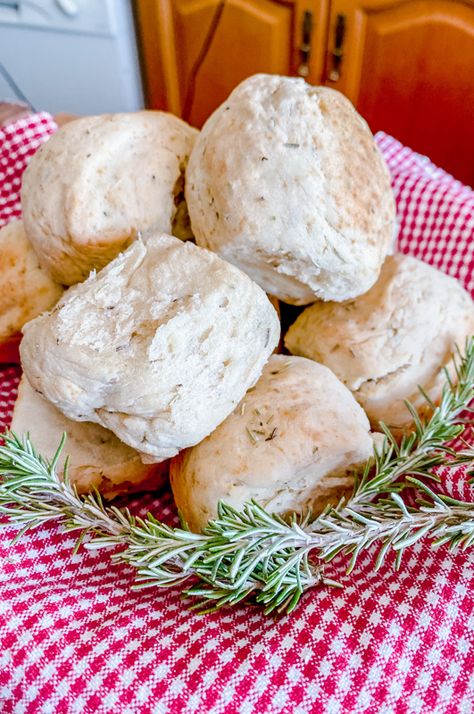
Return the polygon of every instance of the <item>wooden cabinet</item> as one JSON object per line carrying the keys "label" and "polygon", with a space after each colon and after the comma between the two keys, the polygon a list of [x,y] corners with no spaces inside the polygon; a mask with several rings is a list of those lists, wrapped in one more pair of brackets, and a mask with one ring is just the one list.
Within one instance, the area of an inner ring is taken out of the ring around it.
{"label": "wooden cabinet", "polygon": [[[198,127],[241,80],[254,73],[265,72],[293,75],[302,74],[312,84],[325,84],[345,93],[368,121],[373,131],[383,129],[414,149],[428,155],[437,163],[467,183],[474,184],[474,0],[136,0],[137,20],[149,106],[175,112]],[[307,68],[304,61],[308,43],[311,50]]]}
{"label": "wooden cabinet", "polygon": [[[174,4],[174,21],[176,44],[176,64],[182,111],[192,122],[200,126],[212,110],[225,100],[230,90],[243,79],[261,68],[269,72],[288,73],[292,42],[291,31],[293,8],[288,5],[277,5],[269,1],[241,0],[224,5],[212,0],[197,2],[182,0]],[[204,32],[196,32],[196,28],[212,28],[212,16],[219,18],[219,26],[196,77],[196,61],[206,38]],[[180,52],[181,47],[187,50]]]}
{"label": "wooden cabinet", "polygon": [[[474,186],[474,3],[451,0],[332,0],[328,43],[325,84],[344,92],[370,124],[372,131],[384,130],[421,153],[429,155],[432,160],[466,182]],[[344,26],[342,46],[334,59],[335,36],[338,23]],[[334,60],[340,65],[333,80]]]}
{"label": "wooden cabinet", "polygon": [[148,100],[151,107],[164,108],[182,116],[196,126],[200,126],[214,109],[222,103],[235,86],[246,77],[259,72],[293,75],[298,73],[302,58],[300,50],[303,40],[305,13],[311,12],[310,38],[312,51],[310,59],[308,80],[318,84],[322,81],[325,56],[327,21],[327,4],[306,0],[167,0],[138,0],[136,5],[138,26]]}

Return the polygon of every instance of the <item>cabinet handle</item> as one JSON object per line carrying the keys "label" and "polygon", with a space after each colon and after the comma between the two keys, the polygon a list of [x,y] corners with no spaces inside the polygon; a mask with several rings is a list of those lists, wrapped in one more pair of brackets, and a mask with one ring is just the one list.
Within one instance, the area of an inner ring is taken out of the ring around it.
{"label": "cabinet handle", "polygon": [[313,27],[313,13],[310,11],[305,11],[303,15],[301,43],[299,47],[300,61],[297,71],[298,75],[304,78],[308,77],[310,69],[310,65],[309,65],[311,53],[311,47]]}
{"label": "cabinet handle", "polygon": [[346,28],[346,15],[342,14],[338,14],[336,20],[334,44],[334,48],[332,52],[332,68],[329,75],[329,80],[335,82],[339,81],[341,74],[341,68],[343,57],[343,46]]}

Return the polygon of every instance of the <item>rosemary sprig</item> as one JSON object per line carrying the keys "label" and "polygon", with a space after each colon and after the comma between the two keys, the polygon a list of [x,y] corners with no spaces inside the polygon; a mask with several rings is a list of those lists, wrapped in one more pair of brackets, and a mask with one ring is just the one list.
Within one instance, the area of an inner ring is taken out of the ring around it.
{"label": "rosemary sprig", "polygon": [[[170,528],[149,514],[143,519],[104,503],[97,492],[80,497],[68,478],[67,463],[61,478],[56,468],[65,440],[64,436],[53,459],[49,462],[37,454],[28,437],[21,440],[13,434],[5,434],[5,445],[0,448],[0,512],[8,515],[8,522],[22,527],[19,535],[48,521],[58,521],[67,531],[81,531],[77,547],[83,542],[86,548],[116,548],[112,559],[126,562],[137,571],[136,587],[163,586],[182,586],[186,594],[197,598],[197,607],[204,611],[232,605],[251,596],[267,612],[292,612],[304,591],[318,584],[338,585],[324,576],[324,564],[340,553],[350,557],[348,571],[353,569],[360,552],[376,544],[378,551],[375,567],[380,568],[389,550],[395,551],[398,568],[404,551],[425,536],[435,544],[465,549],[474,544],[474,503],[461,501],[436,493],[425,483],[425,479],[436,479],[433,468],[473,462],[474,452],[471,445],[456,453],[447,442],[462,435],[466,421],[459,415],[468,408],[474,393],[474,337],[466,345],[465,356],[455,360],[456,384],[447,373],[441,401],[427,420],[421,420],[409,404],[416,430],[399,442],[386,426],[382,425],[385,436],[382,446],[374,450],[374,457],[356,482],[352,496],[335,507],[329,507],[318,517],[292,515],[286,519],[270,514],[255,502],[247,503],[241,512],[220,502],[217,516],[200,535],[185,528]],[[408,506],[401,496],[408,487],[419,496]]]}

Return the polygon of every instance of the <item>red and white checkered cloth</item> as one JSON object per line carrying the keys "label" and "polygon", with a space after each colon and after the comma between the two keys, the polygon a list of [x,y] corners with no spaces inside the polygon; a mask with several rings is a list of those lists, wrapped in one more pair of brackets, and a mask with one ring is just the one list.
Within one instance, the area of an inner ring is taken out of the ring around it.
{"label": "red and white checkered cloth", "polygon": [[[0,712],[16,714],[78,714],[186,712],[240,714],[289,712],[327,714],[386,713],[467,714],[473,711],[474,565],[472,553],[449,553],[445,547],[435,551],[421,542],[412,548],[399,574],[388,565],[373,573],[374,554],[364,553],[352,575],[346,577],[341,559],[327,570],[346,585],[342,591],[323,588],[306,593],[296,613],[279,620],[267,619],[257,607],[245,606],[201,617],[187,610],[176,589],[132,592],[133,573],[127,566],[111,565],[106,553],[84,551],[72,556],[73,539],[52,524],[23,537],[14,547],[10,543],[16,531],[8,526],[0,534]],[[472,293],[474,289],[474,196],[471,191],[387,135],[379,134],[376,139],[391,168],[400,221],[400,250],[416,255],[459,279]],[[7,221],[19,212],[16,192],[21,171],[32,150],[55,129],[47,115],[38,115],[7,129],[0,136],[12,153],[6,163],[4,146],[1,167],[11,187],[1,186],[0,220]],[[9,423],[18,377],[16,367],[0,371],[1,427]],[[160,518],[172,520],[175,515],[168,490],[134,500],[132,506],[143,512],[150,509]],[[454,492],[461,481],[459,476],[448,484]],[[462,485],[465,496],[473,489]]]}
{"label": "red and white checkered cloth", "polygon": [[57,129],[57,125],[48,113],[44,112],[31,116],[27,116],[5,126],[0,126],[0,228],[12,220],[21,216],[20,192],[22,176],[29,160],[42,143],[48,139]]}

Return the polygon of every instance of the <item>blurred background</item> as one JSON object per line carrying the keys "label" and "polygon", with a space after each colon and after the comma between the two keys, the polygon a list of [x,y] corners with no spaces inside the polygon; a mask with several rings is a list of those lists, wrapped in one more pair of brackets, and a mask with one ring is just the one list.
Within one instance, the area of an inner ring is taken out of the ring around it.
{"label": "blurred background", "polygon": [[307,81],[332,87],[349,97],[374,131],[384,130],[468,184],[474,185],[474,0],[0,0],[0,101],[26,102],[38,110],[84,114],[136,110],[144,106],[174,112],[198,127],[242,79],[259,71],[305,77]]}

